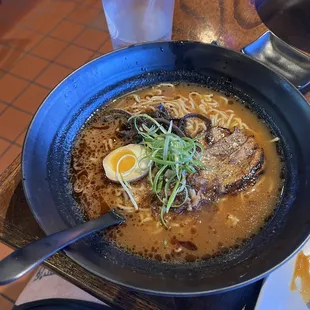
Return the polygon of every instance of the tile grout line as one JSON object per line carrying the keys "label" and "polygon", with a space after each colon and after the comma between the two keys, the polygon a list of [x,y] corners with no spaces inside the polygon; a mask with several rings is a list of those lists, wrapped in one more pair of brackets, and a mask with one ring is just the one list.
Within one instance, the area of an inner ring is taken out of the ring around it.
{"label": "tile grout line", "polygon": [[[36,85],[37,86],[41,86],[41,87],[46,89],[47,90],[51,90],[51,88],[37,83],[20,76],[16,74],[9,71],[4,71],[0,69],[0,73],[1,71],[4,75],[7,74],[8,74],[12,76],[20,79],[29,83],[30,84]],[[4,102],[8,105],[11,105],[11,103],[8,103]],[[16,98],[12,101],[14,101],[18,98]],[[23,89],[22,94],[24,91]]]}
{"label": "tile grout line", "polygon": [[[86,6],[84,7],[90,8],[94,8],[99,9],[95,7],[90,4],[84,5],[83,2],[83,1],[78,2],[74,1],[74,3],[75,3],[80,7]],[[51,0],[54,2],[58,2],[58,0]]]}
{"label": "tile grout line", "polygon": [[[99,52],[99,51],[104,45],[108,41],[109,37],[103,42],[98,49],[94,50],[88,48],[80,45],[74,44],[74,40],[84,31],[88,28],[94,29],[98,31],[99,28],[89,26],[89,25],[72,21],[71,21],[66,17],[76,10],[74,9],[62,18],[55,25],[51,30],[43,35],[43,34],[26,26],[15,25],[20,29],[25,29],[32,32],[37,34],[42,35],[42,38],[38,40],[38,42],[28,51],[23,50],[19,48],[12,47],[7,43],[1,43],[4,45],[17,50],[22,51],[26,55],[30,55],[49,62],[50,63],[62,66],[69,70],[76,70],[77,68],[73,69],[65,65],[56,62],[56,59],[63,51],[56,55],[56,57],[52,60],[47,59],[39,55],[34,55],[36,54],[31,53],[45,38],[49,38],[56,39],[67,44],[66,48],[72,45],[81,48],[83,48],[93,53]],[[71,23],[80,25],[84,27],[72,40],[68,42],[64,40],[54,37],[50,34],[64,21],[66,21]],[[41,84],[33,82],[35,79],[44,72],[48,68],[43,68],[33,80],[29,80],[26,78],[20,77],[10,72],[9,70],[3,72],[11,74],[14,76],[35,84],[47,88]],[[27,89],[23,90],[13,102],[18,99],[18,97],[24,93]],[[38,10],[38,16],[44,14],[44,11]],[[100,29],[103,33],[109,34],[109,33]],[[25,57],[23,57],[15,64],[17,64]],[[95,9],[99,11],[98,16],[100,13],[100,9]],[[55,16],[57,15],[51,14]]]}
{"label": "tile grout line", "polygon": [[[72,45],[78,47],[91,51],[93,56],[96,52],[100,54],[99,50],[104,46],[109,39],[109,37],[95,50],[89,49],[86,47],[74,44],[74,40],[83,32],[88,28],[103,32],[104,33],[109,33],[105,31],[96,27],[90,26],[87,24],[79,23],[71,20],[66,17],[77,9],[75,8],[65,16],[59,20],[51,30],[45,34],[39,32],[30,28],[31,27],[17,25],[17,27],[11,27],[14,28],[25,29],[32,32],[43,36],[42,37],[29,51],[22,50],[18,48],[13,47],[8,44],[1,44],[11,48],[22,51],[26,55],[30,55],[49,62],[49,64],[56,64],[62,66],[67,69],[75,71],[80,67],[73,69],[65,65],[62,65],[56,62],[56,59],[63,51],[56,55],[54,59],[52,60],[47,59],[38,55],[35,55],[31,53],[45,38],[51,38],[56,39],[67,44],[66,48]],[[74,23],[84,27],[73,39],[68,42],[53,36],[51,34],[64,20],[73,24]],[[0,113],[0,117],[10,107],[25,113],[33,117],[35,113],[32,113],[15,106],[14,107],[14,102],[28,89],[29,85],[34,85],[40,86],[44,88],[49,91],[53,90],[50,88],[35,82],[36,78],[44,72],[48,68],[44,68],[39,72],[33,80],[29,80],[25,78],[21,77],[10,72],[10,70],[6,71],[1,71],[5,74],[9,74],[16,77],[29,82],[29,84],[11,103],[6,103],[6,108]],[[16,142],[21,135],[27,130],[28,126],[23,129],[21,133],[12,141],[6,138],[2,137],[1,138],[10,144],[0,155],[0,159],[4,156],[13,145],[20,147],[23,147]],[[98,15],[92,20],[92,21],[99,16],[101,10],[90,6],[89,7],[99,11]],[[38,15],[44,14],[44,11],[37,10]],[[80,3],[78,3],[79,8],[80,7],[84,6]],[[17,64],[25,57],[23,57],[15,64]],[[49,14],[55,16],[60,17],[58,15],[54,14]],[[90,59],[93,57],[91,55]],[[90,60],[86,61],[89,62]],[[48,11],[45,12],[48,13]]]}
{"label": "tile grout line", "polygon": [[11,145],[13,143],[10,139],[0,136],[1,139],[5,141],[10,143]]}
{"label": "tile grout line", "polygon": [[[110,34],[108,37],[103,43],[94,53],[98,52],[100,54],[99,50],[109,41],[110,37]],[[104,55],[103,53],[102,55]]]}
{"label": "tile grout line", "polygon": [[[35,113],[30,112],[14,105],[15,99],[12,104],[6,104],[9,106],[6,108],[12,108],[24,113],[30,116],[34,116]],[[48,95],[47,95],[43,98],[45,99]],[[1,116],[3,113],[0,114],[0,115]],[[23,93],[19,94],[22,95],[22,94]],[[1,133],[0,135],[1,137]]]}
{"label": "tile grout line", "polygon": [[1,102],[8,106],[1,112],[0,113],[0,117],[9,107],[13,107],[16,109],[26,113],[30,115],[32,115],[34,114],[30,112],[22,109],[18,107],[14,106],[14,102],[28,89],[29,85],[34,85],[37,86],[41,87],[48,91],[50,93],[52,90],[56,85],[52,88],[48,87],[45,86],[28,80],[13,73],[9,72],[4,72],[4,74],[7,74],[20,79],[29,83],[29,84],[24,90],[19,93],[17,97],[10,103],[8,103],[4,101]]}
{"label": "tile grout line", "polygon": [[[28,127],[29,125],[27,127],[23,129],[19,135],[12,141],[8,139],[1,136],[1,138],[7,142],[11,143],[10,144],[0,155],[0,159],[6,154],[13,145],[21,147],[20,145],[16,143],[17,139],[21,136]],[[30,84],[35,84],[33,80],[29,80],[25,78],[22,79],[25,80],[30,83],[29,84],[22,92],[18,94],[18,95],[11,103],[7,104],[7,106],[0,114],[0,116],[4,114],[4,112],[10,108],[16,108],[13,104],[28,88]],[[31,50],[33,49],[41,43],[49,34],[50,33],[56,29],[63,20],[63,18],[61,18],[58,23],[56,23],[54,27],[48,32],[44,35],[42,37],[40,40],[38,40],[37,44],[31,48]],[[1,71],[6,73],[4,74],[10,74],[16,77],[21,78],[17,75],[15,75],[10,72],[10,70],[6,71],[0,70]],[[42,69],[38,75],[35,77],[37,77],[46,70]],[[51,91],[51,89],[39,84],[36,84],[42,86],[50,91]],[[27,55],[30,53],[23,50],[21,51]],[[17,64],[25,57],[21,57],[23,58],[16,63]],[[21,111],[26,112],[21,109],[16,109]],[[31,114],[32,118],[35,114]],[[17,28],[22,28],[17,25]],[[32,29],[27,29],[26,27],[27,31]],[[35,33],[37,32],[35,31],[31,31]],[[3,44],[7,46],[9,45],[5,44]],[[28,111],[27,114],[29,114]]]}
{"label": "tile grout line", "polygon": [[16,142],[21,136],[25,131],[25,136],[27,132],[31,122],[24,128],[24,129],[17,137],[14,141],[14,143],[13,141],[14,145],[21,147],[22,150],[23,148],[23,144],[20,144]]}
{"label": "tile grout line", "polygon": [[[43,33],[31,28],[30,26],[17,24],[13,27],[11,28],[16,28],[25,30],[33,32],[33,33],[45,36],[49,36],[53,38],[57,38],[53,36],[52,37],[51,33],[62,21],[66,21],[75,24],[82,26],[84,26],[84,28],[88,28],[103,32],[109,34],[109,31],[104,30],[98,27],[93,26],[88,23],[84,23],[68,19],[68,17],[71,13],[75,11],[75,9],[74,9],[66,15],[61,18],[60,22],[57,23],[55,27],[48,32],[43,34]],[[57,17],[61,17],[52,13],[52,14],[47,11],[36,10],[37,14],[40,15],[48,14]],[[90,7],[87,8],[91,8],[99,11],[98,15],[93,19],[89,22],[92,22],[101,14],[101,10],[90,6]],[[61,41],[66,42],[68,42],[62,39],[59,39]],[[81,32],[77,34],[81,34],[83,30],[81,30]],[[102,11],[103,15],[105,11]],[[77,36],[74,38],[75,40]]]}
{"label": "tile grout line", "polygon": [[[33,80],[29,80],[14,73],[13,74],[10,70],[8,71],[4,71],[3,70],[4,74],[9,74],[17,78],[19,78],[23,80],[28,82],[30,84],[42,87],[49,91],[49,92],[57,86],[61,81],[59,81],[56,85],[51,88],[41,84]],[[71,73],[75,71],[81,67],[82,66],[89,62],[92,57],[92,55],[87,62],[78,67],[74,69],[71,68],[65,65],[61,65],[55,61],[57,57],[58,56],[63,52],[61,51],[55,58],[55,60],[49,60],[49,64],[55,64],[71,71]],[[31,113],[19,108],[14,106],[14,102],[24,93],[27,91],[28,87],[27,87],[11,102],[13,103],[6,103],[9,107],[12,106],[24,112],[29,113]],[[96,51],[91,50],[87,49],[87,50],[92,52],[93,54],[98,53],[100,54],[99,50],[106,44],[109,39],[109,36]],[[46,61],[47,61],[47,59],[40,56],[35,55],[30,52],[23,52],[27,55],[30,55]],[[35,78],[35,79],[40,75],[46,70],[48,69],[49,65],[45,68],[41,70]],[[72,46],[71,45],[79,47],[81,47],[69,42],[68,46]],[[45,37],[41,40],[40,40],[36,46],[42,41]],[[19,60],[16,64],[18,64],[24,57],[23,58]],[[4,111],[0,112],[0,116],[2,115]]]}
{"label": "tile grout line", "polygon": [[[91,4],[87,4],[85,5],[84,6],[83,1],[78,2],[74,1],[69,1],[77,5],[77,7],[81,8],[82,7],[90,8],[98,10],[100,10],[100,9],[96,7]],[[49,12],[42,9],[37,9],[38,12]],[[53,3],[57,3],[58,2],[59,4],[59,0],[52,0]],[[71,14],[75,9],[76,11],[76,6],[72,11],[67,14],[67,15]],[[103,7],[102,8],[103,10]]]}
{"label": "tile grout line", "polygon": [[[51,90],[52,89],[38,83],[35,83],[34,80],[29,80],[25,78],[21,78],[24,80],[28,82],[29,82],[29,84],[11,103],[7,104],[6,108],[0,113],[0,117],[7,110],[11,107],[31,115],[33,118],[34,114],[33,113],[29,113],[29,112],[14,106],[14,102],[28,89],[29,85],[33,84],[35,85],[42,86],[50,92]],[[18,139],[24,132],[28,128],[29,124],[27,127],[23,129],[21,133],[12,141],[8,139],[1,136],[1,138],[7,142],[11,143],[10,144],[0,155],[0,159],[6,154],[13,145],[20,147],[23,147],[16,143]],[[21,51],[27,55],[34,55],[29,52],[32,50],[40,44],[46,37],[50,37],[49,34],[57,28],[64,19],[65,18],[62,18],[55,25],[51,30],[44,35],[42,37],[30,50],[30,51],[25,51],[23,50]],[[11,73],[10,71],[11,70],[5,71],[0,70],[6,74],[10,74],[13,76],[20,78],[19,76]],[[36,77],[36,78],[46,70],[47,68],[41,70],[39,74]],[[76,35],[75,39],[81,33],[82,33],[82,29],[81,32]],[[72,43],[72,40],[69,44],[69,47]],[[54,61],[50,61],[50,63],[54,63]],[[12,47],[6,44],[3,44],[7,46]],[[35,33],[37,32],[35,31],[31,31]],[[25,28],[29,31],[30,29]],[[56,59],[58,55],[54,58]],[[20,63],[18,61],[16,64]],[[41,58],[42,60],[42,57],[38,57]],[[71,67],[70,70],[72,70]],[[22,59],[24,58],[23,56]]]}
{"label": "tile grout line", "polygon": [[[11,107],[11,108],[22,111],[23,112],[28,114],[32,118],[28,125],[18,134],[14,140],[11,140],[4,137],[0,135],[0,138],[7,142],[11,144],[11,145],[4,150],[0,155],[0,158],[7,152],[10,147],[14,145],[22,148],[24,146],[16,142],[20,137],[29,127],[32,120],[35,115],[35,113],[28,112],[11,105],[8,105],[6,109],[3,110],[6,110]],[[1,112],[0,117],[2,114]],[[47,97],[46,95],[45,99]]]}
{"label": "tile grout line", "polygon": [[[55,64],[63,67],[66,69],[75,71],[80,67],[73,69],[70,67],[56,62],[56,58],[62,53],[62,51],[58,54],[57,55],[54,60],[49,60],[41,56],[37,55],[31,53],[31,50],[38,46],[43,40],[45,38],[50,36],[46,35],[41,39],[38,42],[30,51],[25,51],[18,49],[17,50],[23,51],[24,54],[33,56],[45,61],[49,61],[49,64]],[[16,74],[11,72],[10,69],[6,71],[4,71],[0,69],[4,74],[9,74],[15,77],[19,78],[32,84],[40,86],[48,90],[52,89],[44,85],[40,84],[33,80],[30,80],[24,77],[22,77]],[[73,46],[86,49],[88,51],[94,53],[92,54],[98,53],[100,54],[99,50],[106,44],[109,39],[109,36],[96,51],[77,45],[71,42],[66,42],[68,46]],[[47,70],[47,68],[43,68],[36,77],[35,79],[46,70]],[[17,100],[20,95],[26,91],[27,87],[26,88],[26,89],[22,91],[14,101]],[[15,49],[15,48],[7,44],[2,44],[4,45],[11,48]],[[15,64],[17,64],[25,57],[23,57]],[[55,40],[54,36],[49,38],[54,38]],[[85,63],[81,65],[81,66],[85,65]]]}
{"label": "tile grout line", "polygon": [[[101,28],[89,25],[89,23],[83,23],[75,21],[68,19],[68,16],[67,16],[63,18],[65,19],[64,20],[71,23],[75,23],[81,26],[99,31],[99,30],[106,33],[110,33],[109,32],[102,29]],[[90,21],[92,22],[100,15],[100,11],[97,16],[92,20]],[[95,9],[98,10],[100,9]]]}
{"label": "tile grout line", "polygon": [[[11,141],[10,140],[10,145],[6,148],[4,150],[0,155],[0,160],[5,154],[12,146],[13,145]],[[2,140],[6,140],[4,141],[9,142],[5,139]]]}
{"label": "tile grout line", "polygon": [[4,110],[0,112],[0,116],[4,114],[6,110],[11,106],[5,103],[6,105],[7,106],[3,109]]}
{"label": "tile grout line", "polygon": [[[44,35],[42,39],[41,39],[28,51],[26,51],[20,48],[11,45],[7,43],[0,43],[3,45],[22,52],[25,54],[31,55],[37,57],[46,61],[55,62],[55,60],[51,60],[42,56],[35,54],[31,53],[45,38],[47,38],[55,39],[63,43],[65,43],[69,46],[73,46],[85,49],[86,50],[95,53],[93,52],[98,52],[100,48],[104,45],[110,37],[109,33],[104,31],[101,31],[104,33],[109,35],[107,39],[104,42],[98,49],[94,50],[84,46],[74,43],[74,40],[84,31],[82,31],[79,33],[70,41],[69,42],[56,37],[52,36],[49,34]],[[54,58],[56,59],[63,51],[62,51]],[[64,65],[63,66],[67,68],[71,68]],[[19,62],[23,59],[21,59],[17,62]]]}
{"label": "tile grout line", "polygon": [[15,300],[14,302],[11,298],[0,292],[0,296],[1,296],[8,301],[14,305],[15,305]]}
{"label": "tile grout line", "polygon": [[[28,51],[28,53],[32,53],[30,52],[35,49],[46,37],[56,39],[62,42],[64,42],[68,44],[68,42],[67,42],[63,40],[59,40],[59,39],[52,36],[51,34],[63,21],[67,21],[66,18],[68,15],[72,13],[75,9],[73,10],[65,16],[62,17],[60,21],[56,24],[54,28],[52,28],[49,32],[45,33],[42,40],[38,40],[40,41]],[[74,40],[81,34],[83,30],[82,30],[69,42],[69,44],[73,44],[73,40]],[[40,33],[33,30],[32,30],[28,28],[28,30],[30,30],[34,32],[35,33]],[[54,58],[56,59],[58,55],[59,56],[61,52]]]}
{"label": "tile grout line", "polygon": [[[54,27],[45,35],[39,40],[35,46],[33,46],[31,50],[35,48],[39,44],[46,38],[48,34],[55,30],[63,20],[64,19],[60,19],[58,23],[56,23]],[[22,91],[22,92],[18,94],[16,98],[10,103],[9,102],[9,107],[13,106],[14,102],[27,90],[29,85]],[[47,89],[48,89],[49,93],[51,90],[51,88],[49,88],[40,84],[36,84],[33,79],[29,81],[29,80],[25,78],[22,79],[25,80],[28,82],[31,82],[28,84],[33,84],[37,85],[42,86]],[[38,75],[37,74],[36,78],[46,70],[47,68],[44,69],[42,69]],[[8,71],[4,71],[6,74],[10,74],[14,76],[9,70]],[[23,52],[27,55],[29,55],[29,53],[24,51]],[[25,57],[21,57],[23,58],[16,63],[17,64]],[[15,75],[15,77],[21,78],[17,75]],[[3,113],[0,114],[1,116]],[[34,56],[31,54],[30,54],[30,55]],[[12,48],[11,45],[10,47]],[[3,72],[2,69],[1,71]],[[8,107],[5,109],[6,110]],[[33,117],[33,114],[32,115]]]}
{"label": "tile grout line", "polygon": [[[63,17],[63,20],[73,23],[75,23],[79,25],[84,26],[97,30],[100,28],[92,26],[91,26],[87,24],[81,22],[75,21],[68,19],[68,16],[75,11],[76,11],[77,8],[74,8],[73,10]],[[102,12],[104,15],[104,11],[103,7],[100,9],[91,5],[84,5],[85,8],[92,9],[98,11],[98,15],[93,19],[90,22],[94,21]],[[48,13],[48,11],[45,11],[39,10],[36,12],[44,13]],[[83,1],[80,3],[78,5],[79,8],[83,7],[83,5],[81,4]],[[59,15],[51,14],[52,15],[58,16]],[[101,28],[100,30],[102,30]]]}
{"label": "tile grout line", "polygon": [[7,149],[5,149],[0,156],[1,159],[1,157],[10,147],[14,145],[18,147],[21,147],[21,145],[16,142],[18,138],[22,135],[27,128],[27,127],[23,129],[21,133],[18,134],[16,138],[13,139],[15,140],[11,140],[5,137],[1,136],[0,135],[0,139],[1,139],[11,144],[10,145]]}
{"label": "tile grout line", "polygon": [[[56,85],[51,88],[35,82],[34,80],[29,80],[25,78],[19,76],[9,71],[5,72],[3,70],[4,74],[8,74],[21,79],[30,83],[29,84],[11,103],[7,103],[3,101],[1,102],[6,105],[6,107],[0,114],[0,116],[9,108],[11,107],[16,109],[29,115],[34,116],[35,113],[32,113],[28,111],[14,105],[14,104],[27,90],[29,86],[30,85],[34,85],[39,86],[45,89],[49,92],[45,97],[44,100],[48,95],[62,80],[57,83]],[[69,70],[73,70],[70,74],[75,71],[79,69],[80,67],[93,60],[93,55],[97,53],[100,54],[99,50],[104,46],[109,39],[108,37],[96,51],[91,51],[93,52],[89,59],[83,64],[75,69],[70,68],[66,66],[62,66],[65,68]],[[36,77],[37,77],[47,69],[48,68],[44,68]],[[53,61],[50,61],[50,64],[55,64],[61,66],[61,65]],[[45,58],[37,57],[43,59]],[[71,45],[70,43],[69,46]],[[102,55],[98,56],[99,57]]]}
{"label": "tile grout line", "polygon": [[26,131],[30,124],[24,128],[20,134],[18,134],[18,136],[12,141],[4,137],[0,136],[0,138],[9,143],[11,144],[0,154],[0,161],[1,159],[5,154],[6,153],[7,153],[12,146],[20,147],[21,148],[21,152],[22,152],[23,146],[16,142],[21,135]]}

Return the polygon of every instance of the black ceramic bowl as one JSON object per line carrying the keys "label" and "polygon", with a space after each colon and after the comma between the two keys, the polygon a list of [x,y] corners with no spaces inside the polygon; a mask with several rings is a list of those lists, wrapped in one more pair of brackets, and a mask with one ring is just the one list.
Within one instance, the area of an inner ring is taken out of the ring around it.
{"label": "black ceramic bowl", "polygon": [[182,81],[201,84],[220,91],[237,96],[265,121],[270,128],[281,140],[281,149],[286,169],[285,191],[276,213],[262,232],[236,251],[211,260],[198,263],[174,265],[145,260],[126,253],[108,244],[98,235],[83,240],[67,248],[66,254],[88,270],[99,276],[116,283],[142,292],[179,296],[191,296],[224,291],[247,284],[262,277],[293,255],[306,242],[310,229],[310,213],[308,204],[310,200],[310,145],[308,137],[310,130],[310,110],[307,102],[294,86],[263,65],[244,55],[221,47],[195,42],[167,42],[137,45],[105,55],[85,65],[70,75],[51,92],[37,112],[29,128],[23,150],[22,165],[24,190],[30,206],[38,222],[47,235],[72,226],[84,221],[72,196],[68,171],[74,139],[85,122],[95,110],[122,95],[140,88],[165,82],[178,82]]}

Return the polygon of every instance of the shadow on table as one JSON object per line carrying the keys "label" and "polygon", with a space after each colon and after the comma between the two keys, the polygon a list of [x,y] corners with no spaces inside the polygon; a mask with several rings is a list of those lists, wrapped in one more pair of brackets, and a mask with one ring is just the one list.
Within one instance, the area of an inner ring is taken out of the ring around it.
{"label": "shadow on table", "polygon": [[26,201],[21,181],[20,181],[15,190],[6,213],[6,220],[11,224],[17,227],[21,232],[25,234],[25,238],[29,239],[29,236],[33,240],[44,236],[44,233],[36,221]]}

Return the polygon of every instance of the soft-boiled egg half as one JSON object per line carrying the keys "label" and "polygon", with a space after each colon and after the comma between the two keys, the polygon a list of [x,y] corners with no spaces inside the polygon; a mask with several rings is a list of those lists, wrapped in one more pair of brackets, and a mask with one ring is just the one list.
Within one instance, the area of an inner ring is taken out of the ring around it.
{"label": "soft-boiled egg half", "polygon": [[144,146],[136,144],[130,144],[125,146],[117,148],[106,156],[103,160],[103,167],[105,171],[106,176],[111,180],[115,182],[119,182],[120,178],[128,182],[135,181],[140,179],[147,175],[149,169],[150,161],[149,159],[145,157],[146,153],[146,149]]}

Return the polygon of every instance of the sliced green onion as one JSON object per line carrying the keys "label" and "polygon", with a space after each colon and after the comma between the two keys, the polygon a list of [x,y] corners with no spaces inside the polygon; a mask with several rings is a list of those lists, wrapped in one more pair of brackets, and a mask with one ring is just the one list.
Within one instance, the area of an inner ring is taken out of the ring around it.
{"label": "sliced green onion", "polygon": [[175,199],[178,192],[180,181],[178,180],[174,187],[170,197],[169,198],[168,203],[167,201],[166,213],[168,213]]}
{"label": "sliced green onion", "polygon": [[172,131],[173,122],[171,119],[170,124],[168,129],[168,133],[171,133]]}
{"label": "sliced green onion", "polygon": [[161,219],[162,224],[168,229],[168,227],[166,222],[164,218],[164,216],[166,209],[164,205],[163,205],[161,209],[160,217]]}
{"label": "sliced green onion", "polygon": [[141,132],[138,127],[136,121],[137,118],[145,118],[149,120],[155,124],[160,131],[162,131],[162,133],[166,134],[167,132],[162,125],[161,125],[154,119],[148,115],[146,114],[141,114],[137,115],[134,115],[129,118],[128,121],[131,121],[133,118],[135,122],[135,126],[139,133],[140,132]]}
{"label": "sliced green onion", "polygon": [[159,193],[161,191],[162,185],[161,183],[161,186],[158,186],[158,184],[161,178],[163,181],[163,173],[167,167],[167,165],[163,166],[156,174],[155,179],[154,177],[153,188],[153,192],[155,193]]}
{"label": "sliced green onion", "polygon": [[165,196],[166,197],[170,196],[169,195],[169,193],[168,193],[170,185],[173,184],[174,180],[175,181],[176,174],[173,174],[166,182],[164,190]]}
{"label": "sliced green onion", "polygon": [[163,160],[167,160],[168,156],[168,151],[170,139],[170,137],[167,137],[165,140],[163,151]]}
{"label": "sliced green onion", "polygon": [[174,208],[178,208],[184,205],[187,201],[189,197],[188,190],[186,186],[184,189],[185,195],[184,199],[182,203],[178,205],[173,205],[170,207]]}
{"label": "sliced green onion", "polygon": [[[172,132],[173,124],[171,120],[167,130],[153,118],[146,114],[141,114],[130,117],[129,121],[132,120],[137,131],[143,138],[143,143],[147,150],[145,156],[149,159],[150,163],[148,177],[154,193],[162,203],[160,218],[163,225],[168,229],[168,225],[164,217],[169,212],[171,208],[177,208],[185,204],[188,200],[188,190],[186,180],[187,176],[194,173],[199,169],[208,169],[200,160],[204,149],[202,145],[198,142],[202,137],[200,134],[197,138],[181,137]],[[175,201],[178,195],[185,195],[181,204],[176,205]],[[152,124],[150,127],[142,121],[147,120]],[[167,171],[174,171],[168,176],[165,175]],[[140,121],[141,125],[138,125],[138,118]]]}

